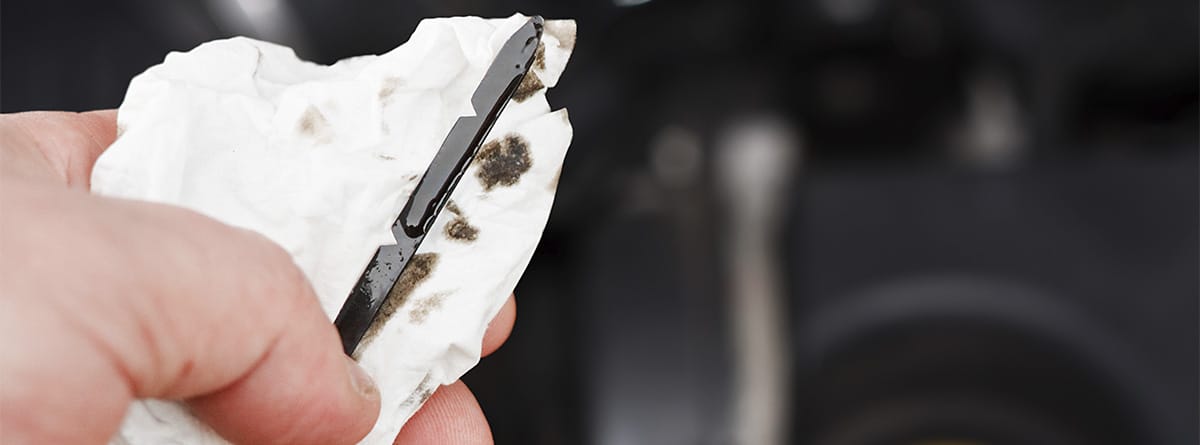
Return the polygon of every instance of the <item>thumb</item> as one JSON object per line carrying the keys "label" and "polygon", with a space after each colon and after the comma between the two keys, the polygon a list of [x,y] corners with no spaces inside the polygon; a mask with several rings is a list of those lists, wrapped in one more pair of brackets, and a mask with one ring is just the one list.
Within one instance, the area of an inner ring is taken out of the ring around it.
{"label": "thumb", "polygon": [[[283,283],[280,289],[292,289],[299,298],[290,315],[267,308],[283,321],[287,331],[276,337],[256,364],[243,376],[233,383],[214,392],[193,397],[187,401],[197,416],[233,442],[259,444],[310,444],[355,443],[369,432],[378,415],[380,399],[378,391],[370,377],[353,361],[343,353],[335,329],[321,309],[310,287],[297,272],[286,274],[298,279],[293,283]],[[281,258],[291,265],[291,259]],[[266,314],[250,315],[259,318]]]}
{"label": "thumb", "polygon": [[0,333],[38,332],[38,342],[5,343],[4,378],[22,382],[5,388],[3,405],[23,407],[21,411],[6,410],[3,426],[32,443],[103,443],[114,433],[128,404],[135,398],[182,399],[223,437],[237,443],[335,444],[356,442],[369,431],[378,414],[379,396],[370,380],[343,354],[336,333],[305,278],[285,251],[261,236],[230,227],[190,211],[167,206],[95,197],[73,191],[11,183],[0,189],[5,211],[0,213],[1,278],[6,316],[0,316]]}

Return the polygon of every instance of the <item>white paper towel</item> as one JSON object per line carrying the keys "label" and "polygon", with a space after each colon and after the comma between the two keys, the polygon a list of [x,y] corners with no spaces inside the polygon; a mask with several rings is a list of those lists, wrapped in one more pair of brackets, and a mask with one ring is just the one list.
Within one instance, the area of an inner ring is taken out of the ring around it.
{"label": "white paper towel", "polygon": [[[389,228],[457,117],[472,113],[469,98],[501,46],[528,18],[516,14],[504,20],[463,17],[422,20],[408,42],[384,55],[354,57],[327,67],[300,60],[288,48],[243,37],[209,42],[188,52],[168,54],[165,61],[133,79],[118,113],[118,139],[97,161],[91,181],[94,193],[181,205],[236,226],[258,231],[286,248],[311,281],[327,314],[334,317],[378,246],[395,243]],[[565,110],[551,111],[544,92],[557,83],[575,44],[575,22],[549,20],[536,62],[517,96],[506,107],[477,157],[452,195],[452,206],[443,211],[411,264],[428,267],[428,275],[414,284],[403,302],[358,349],[358,360],[379,386],[383,403],[379,420],[363,444],[390,444],[402,425],[439,385],[452,383],[478,362],[483,332],[518,281],[537,244],[549,214],[561,166],[573,133]],[[141,444],[220,444],[226,442],[172,401],[146,400],[134,402],[114,443]]]}

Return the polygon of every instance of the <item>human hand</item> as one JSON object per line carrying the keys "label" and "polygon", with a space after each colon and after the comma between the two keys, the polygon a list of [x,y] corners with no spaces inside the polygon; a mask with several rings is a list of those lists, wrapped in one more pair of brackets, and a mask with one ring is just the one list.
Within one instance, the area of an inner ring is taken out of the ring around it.
{"label": "human hand", "polygon": [[[94,196],[87,192],[93,162],[116,137],[115,111],[81,113],[25,113],[0,116],[0,442],[17,444],[106,443],[117,430],[129,404],[137,398],[179,399],[224,437],[238,443],[334,444],[356,442],[369,431],[379,413],[379,395],[370,379],[343,354],[334,327],[322,311],[307,280],[285,251],[260,235],[226,225],[189,210],[164,205]],[[473,396],[460,381],[439,389],[401,431],[396,443],[492,443],[488,424]],[[500,346],[511,330],[516,308],[511,297],[488,329],[482,344],[485,356]]]}

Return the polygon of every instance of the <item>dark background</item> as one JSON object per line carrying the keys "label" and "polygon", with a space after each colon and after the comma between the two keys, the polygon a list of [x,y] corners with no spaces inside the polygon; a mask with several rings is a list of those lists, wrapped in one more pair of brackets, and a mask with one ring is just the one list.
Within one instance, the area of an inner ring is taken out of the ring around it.
{"label": "dark background", "polygon": [[[765,388],[784,402],[775,412],[786,444],[1197,444],[1198,265],[1198,7],[1196,1],[1066,0],[549,1],[125,0],[116,1],[4,0],[0,7],[0,111],[118,107],[129,79],[173,50],[187,50],[206,40],[242,33],[294,46],[301,56],[325,63],[356,54],[385,52],[404,41],[421,17],[456,15],[506,16],[516,11],[578,20],[578,46],[559,87],[548,93],[553,106],[570,108],[575,134],[550,225],[517,291],[521,311],[510,342],[466,377],[492,422],[498,444],[692,444],[765,443],[739,434],[745,388]],[[745,331],[766,325],[778,347],[761,362],[746,351]],[[738,376],[773,359],[784,383]],[[767,314],[762,320],[733,317],[739,313]]]}

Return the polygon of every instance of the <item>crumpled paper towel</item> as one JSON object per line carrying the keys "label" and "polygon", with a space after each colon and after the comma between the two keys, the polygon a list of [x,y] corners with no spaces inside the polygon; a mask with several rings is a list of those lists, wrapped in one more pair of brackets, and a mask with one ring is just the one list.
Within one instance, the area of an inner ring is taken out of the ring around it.
{"label": "crumpled paper towel", "polygon": [[[236,226],[258,231],[287,249],[311,281],[327,314],[334,317],[378,246],[395,243],[389,228],[457,117],[473,113],[469,99],[500,47],[528,18],[516,15],[503,20],[462,17],[423,20],[407,43],[383,55],[354,57],[327,67],[299,60],[289,48],[245,38],[210,41],[188,52],[169,54],[164,61],[133,79],[118,113],[118,140],[97,160],[92,179],[94,193],[184,206]],[[378,422],[362,444],[390,444],[402,425],[440,385],[452,383],[478,362],[484,329],[514,288],[536,247],[550,210],[562,162],[573,134],[565,109],[552,112],[543,92],[556,84],[574,47],[575,22],[547,20],[535,65],[501,116],[409,267],[426,273],[411,278],[402,302],[388,313],[358,348],[357,359],[379,386],[383,407]],[[226,442],[173,401],[145,400],[134,402],[113,444],[218,444]]]}

